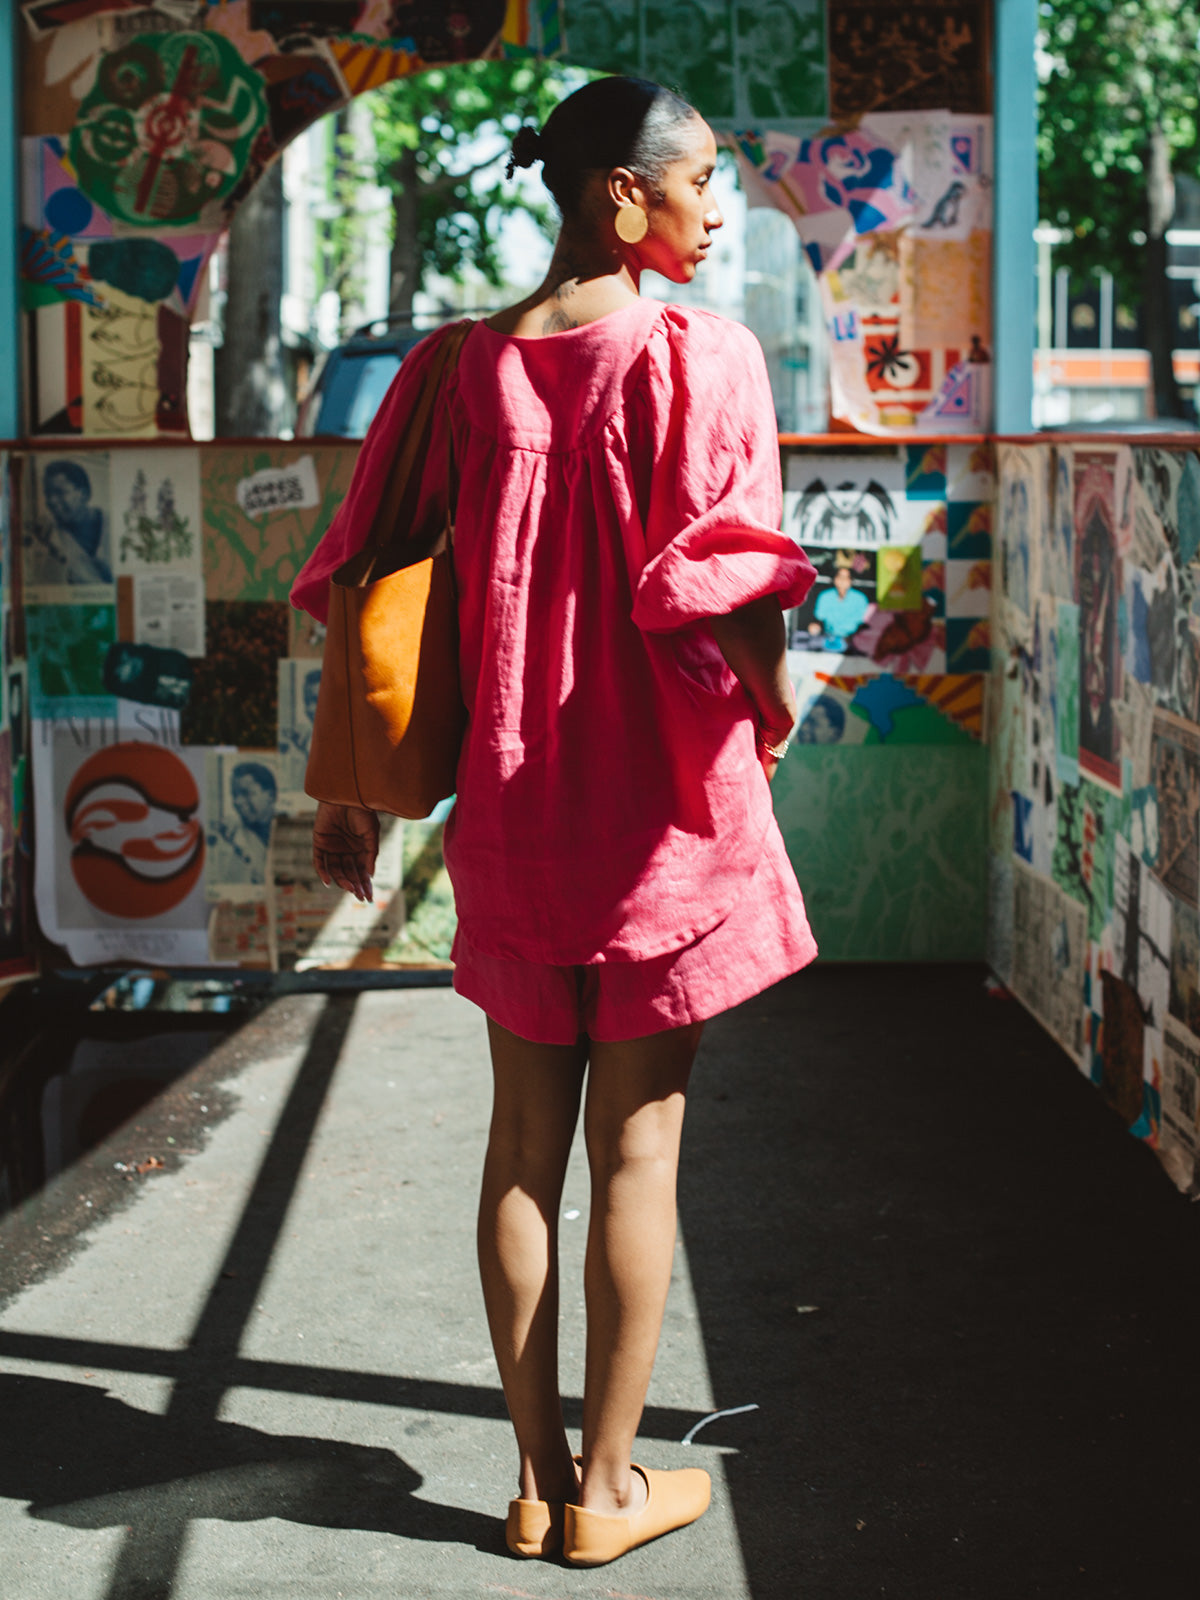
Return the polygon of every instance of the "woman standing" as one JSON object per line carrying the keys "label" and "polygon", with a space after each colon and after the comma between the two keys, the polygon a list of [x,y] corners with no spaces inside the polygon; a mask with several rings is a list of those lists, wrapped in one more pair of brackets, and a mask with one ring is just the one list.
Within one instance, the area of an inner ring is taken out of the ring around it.
{"label": "woman standing", "polygon": [[[592,82],[557,107],[541,133],[524,127],[513,142],[513,165],[540,163],[564,222],[545,283],[523,302],[471,329],[445,397],[460,482],[455,533],[463,687],[469,718],[444,848],[458,907],[454,986],[487,1012],[495,1097],[479,1210],[478,1249],[490,1329],[519,1451],[519,1496],[510,1506],[506,1537],[513,1552],[595,1566],[700,1515],[708,1506],[709,1476],[698,1469],[662,1473],[630,1464],[657,1344],[672,1265],[677,1161],[686,1088],[703,1021],[805,965],[817,952],[771,808],[768,784],[794,722],[781,608],[799,603],[813,580],[812,566],[780,529],[781,491],[775,418],[761,350],[746,329],[709,314],[638,298],[644,269],[684,284],[695,275],[722,220],[709,188],[717,154],[711,129],[677,96],[642,80],[607,78]],[[585,1282],[588,1321],[582,1455],[576,1462],[564,1430],[557,1373],[557,1216],[581,1097],[592,1188]],[[329,574],[364,536],[397,430],[416,399],[438,334],[407,359],[364,450],[347,506],[296,585],[295,602],[320,616]],[[373,813],[322,804],[315,824],[314,857],[324,879],[366,896],[378,837]],[[446,461],[434,451],[424,479],[433,503]]]}

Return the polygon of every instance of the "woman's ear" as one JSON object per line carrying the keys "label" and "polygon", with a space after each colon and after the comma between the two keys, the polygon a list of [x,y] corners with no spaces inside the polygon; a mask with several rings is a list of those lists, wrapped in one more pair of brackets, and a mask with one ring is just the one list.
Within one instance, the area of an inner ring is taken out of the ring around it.
{"label": "woman's ear", "polygon": [[607,187],[610,199],[614,205],[619,206],[630,204],[645,206],[647,198],[635,174],[629,168],[617,167],[609,173]]}

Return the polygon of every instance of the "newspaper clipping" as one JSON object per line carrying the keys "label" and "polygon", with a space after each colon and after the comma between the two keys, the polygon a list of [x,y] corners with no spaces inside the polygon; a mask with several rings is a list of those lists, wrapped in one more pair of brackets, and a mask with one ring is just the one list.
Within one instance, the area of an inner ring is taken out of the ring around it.
{"label": "newspaper clipping", "polygon": [[1082,992],[1087,930],[1085,908],[1060,890],[1057,885],[1014,860],[1014,931],[1012,989],[1078,1063],[1082,1062],[1084,1041]]}
{"label": "newspaper clipping", "polygon": [[1198,1119],[1200,1076],[1200,1039],[1173,1017],[1168,1017],[1165,1024],[1160,1143],[1162,1159],[1174,1181],[1181,1187],[1195,1193],[1200,1191],[1200,1125]]}

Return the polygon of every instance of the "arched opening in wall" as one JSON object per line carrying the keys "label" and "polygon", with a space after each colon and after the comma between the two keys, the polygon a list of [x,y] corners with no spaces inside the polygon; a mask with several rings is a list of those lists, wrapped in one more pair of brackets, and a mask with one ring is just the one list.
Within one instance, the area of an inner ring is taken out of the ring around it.
{"label": "arched opening in wall", "polygon": [[[543,280],[559,220],[535,168],[505,181],[504,168],[513,134],[522,123],[542,124],[556,102],[599,73],[563,63],[475,61],[426,70],[363,94],[299,133],[242,203],[209,268],[209,305],[193,325],[189,409],[194,436],[363,436],[401,360],[418,338],[451,317],[480,314],[520,300]],[[815,276],[792,220],[769,206],[748,204],[731,136],[725,134],[713,189],[725,221],[708,262],[692,284],[680,287],[647,272],[642,294],[705,307],[751,326],[765,349],[781,432],[821,432],[828,424],[827,340]]]}
{"label": "arched opening in wall", "polygon": [[[25,431],[34,436],[187,439],[188,344],[196,352],[194,437],[229,433],[198,400],[218,324],[203,303],[221,230],[249,235],[246,264],[229,270],[224,288],[251,289],[251,312],[223,319],[236,357],[270,347],[292,279],[336,254],[336,230],[362,217],[323,194],[325,237],[315,258],[283,253],[277,225],[255,229],[247,219],[271,197],[276,218],[293,205],[279,161],[295,164],[294,145],[327,116],[352,129],[363,94],[447,65],[557,63],[648,76],[678,87],[718,130],[737,131],[739,173],[757,202],[777,209],[795,229],[817,277],[829,345],[813,337],[815,300],[799,266],[791,306],[791,266],[753,259],[742,289],[743,315],[764,327],[783,427],[818,427],[819,357],[827,357],[834,425],[873,435],[986,430],[990,417],[991,130],[987,0],[949,30],[940,3],[905,8],[903,52],[866,0],[760,0],[457,0],[453,8],[436,0],[224,0],[195,10],[176,1],[90,0],[86,6],[23,5],[22,281]],[[248,389],[273,420],[248,432],[285,434],[291,426],[280,371],[303,376],[323,340],[296,329]],[[337,138],[327,131],[322,165],[344,178]],[[751,257],[772,224],[746,219]],[[353,300],[328,283],[319,290],[342,306]],[[777,231],[777,246],[799,261],[794,241]]]}

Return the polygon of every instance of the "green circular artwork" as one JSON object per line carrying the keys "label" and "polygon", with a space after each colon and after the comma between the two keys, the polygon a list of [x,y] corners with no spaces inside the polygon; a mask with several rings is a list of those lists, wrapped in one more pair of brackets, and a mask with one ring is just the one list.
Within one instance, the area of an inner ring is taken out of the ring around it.
{"label": "green circular artwork", "polygon": [[82,190],[114,217],[148,227],[194,224],[205,209],[230,194],[244,171],[256,135],[268,114],[263,83],[228,40],[219,34],[184,32],[138,36],[101,58],[95,84],[84,99],[70,138],[70,154]]}

